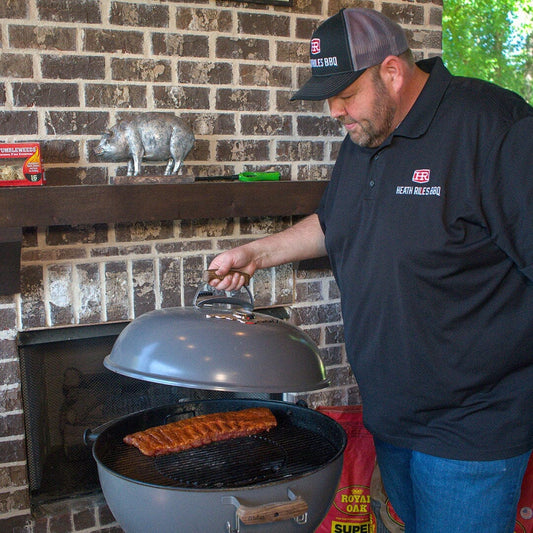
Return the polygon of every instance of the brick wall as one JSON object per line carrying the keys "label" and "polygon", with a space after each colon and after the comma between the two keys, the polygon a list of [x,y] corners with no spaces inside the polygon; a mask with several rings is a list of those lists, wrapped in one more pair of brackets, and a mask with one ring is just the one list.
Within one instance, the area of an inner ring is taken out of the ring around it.
{"label": "brick wall", "polygon": [[[193,127],[196,145],[185,161],[183,174],[210,175],[276,167],[286,180],[327,179],[343,134],[322,103],[289,102],[290,95],[308,75],[308,38],[319,21],[347,5],[375,7],[403,24],[416,55],[421,58],[440,53],[442,0],[390,1],[294,0],[293,8],[211,0],[192,2],[169,0],[1,0],[0,11],[0,142],[40,141],[49,185],[112,183],[114,176],[125,174],[125,164],[102,163],[92,152],[103,130],[130,111],[175,111]],[[200,273],[218,251],[283,228],[294,222],[291,218],[244,219],[143,222],[70,227],[24,228],[21,294],[0,298],[0,530],[21,532],[120,531],[101,499],[57,504],[31,516],[27,477],[19,364],[15,341],[18,330],[131,319],[150,309],[190,304]],[[257,305],[290,305],[291,320],[306,330],[319,344],[332,385],[328,390],[305,395],[311,405],[357,403],[360,397],[344,353],[338,291],[329,270],[319,265],[309,268],[288,265],[256,274],[253,287]],[[143,167],[147,173],[158,174],[162,169],[152,164]]]}
{"label": "brick wall", "polygon": [[175,111],[191,125],[198,139],[187,161],[187,172],[198,175],[278,165],[286,179],[326,179],[342,131],[336,122],[328,118],[323,103],[289,103],[290,95],[308,75],[308,37],[319,21],[345,5],[374,6],[406,26],[411,45],[419,56],[440,52],[441,0],[413,2],[334,1],[296,0],[293,8],[209,1],[187,2],[166,1],[60,0],[4,0],[0,5],[1,56],[0,61],[0,133],[2,141],[40,140],[49,184],[106,183],[118,170],[112,165],[103,165],[92,152],[100,134],[126,112],[148,110]]}

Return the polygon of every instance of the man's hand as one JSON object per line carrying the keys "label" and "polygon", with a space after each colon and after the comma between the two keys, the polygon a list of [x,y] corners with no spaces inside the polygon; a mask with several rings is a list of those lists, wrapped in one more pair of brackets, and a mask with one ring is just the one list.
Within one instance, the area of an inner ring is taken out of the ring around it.
{"label": "man's hand", "polygon": [[243,285],[247,285],[251,276],[253,275],[257,268],[253,262],[252,256],[246,252],[246,246],[242,246],[222,253],[215,257],[209,266],[209,270],[212,271],[210,285],[217,289],[231,291],[240,289]]}

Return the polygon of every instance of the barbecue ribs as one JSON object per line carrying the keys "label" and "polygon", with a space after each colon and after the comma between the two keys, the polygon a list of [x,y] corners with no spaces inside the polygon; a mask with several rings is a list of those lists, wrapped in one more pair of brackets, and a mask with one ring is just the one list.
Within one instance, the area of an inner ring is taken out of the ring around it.
{"label": "barbecue ribs", "polygon": [[125,436],[123,440],[126,444],[135,446],[146,456],[159,456],[198,447],[213,442],[256,434],[263,431],[267,431],[276,426],[277,421],[270,409],[262,407],[203,415],[174,422],[164,425],[154,427]]}

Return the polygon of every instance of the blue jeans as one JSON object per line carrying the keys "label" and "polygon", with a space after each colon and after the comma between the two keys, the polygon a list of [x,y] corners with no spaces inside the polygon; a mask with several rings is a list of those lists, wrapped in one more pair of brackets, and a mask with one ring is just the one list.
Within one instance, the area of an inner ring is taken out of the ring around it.
{"label": "blue jeans", "polygon": [[376,452],[384,486],[393,508],[404,522],[406,533],[513,533],[522,480],[531,452],[510,459],[491,461],[464,461],[445,459],[394,446],[375,439]]}

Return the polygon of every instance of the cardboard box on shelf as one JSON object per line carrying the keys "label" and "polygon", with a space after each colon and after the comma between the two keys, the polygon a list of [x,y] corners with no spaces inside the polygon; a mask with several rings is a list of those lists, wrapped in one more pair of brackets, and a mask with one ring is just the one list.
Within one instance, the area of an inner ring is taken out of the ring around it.
{"label": "cardboard box on shelf", "polygon": [[0,143],[0,186],[27,186],[44,185],[45,179],[41,159],[40,143],[31,143]]}

